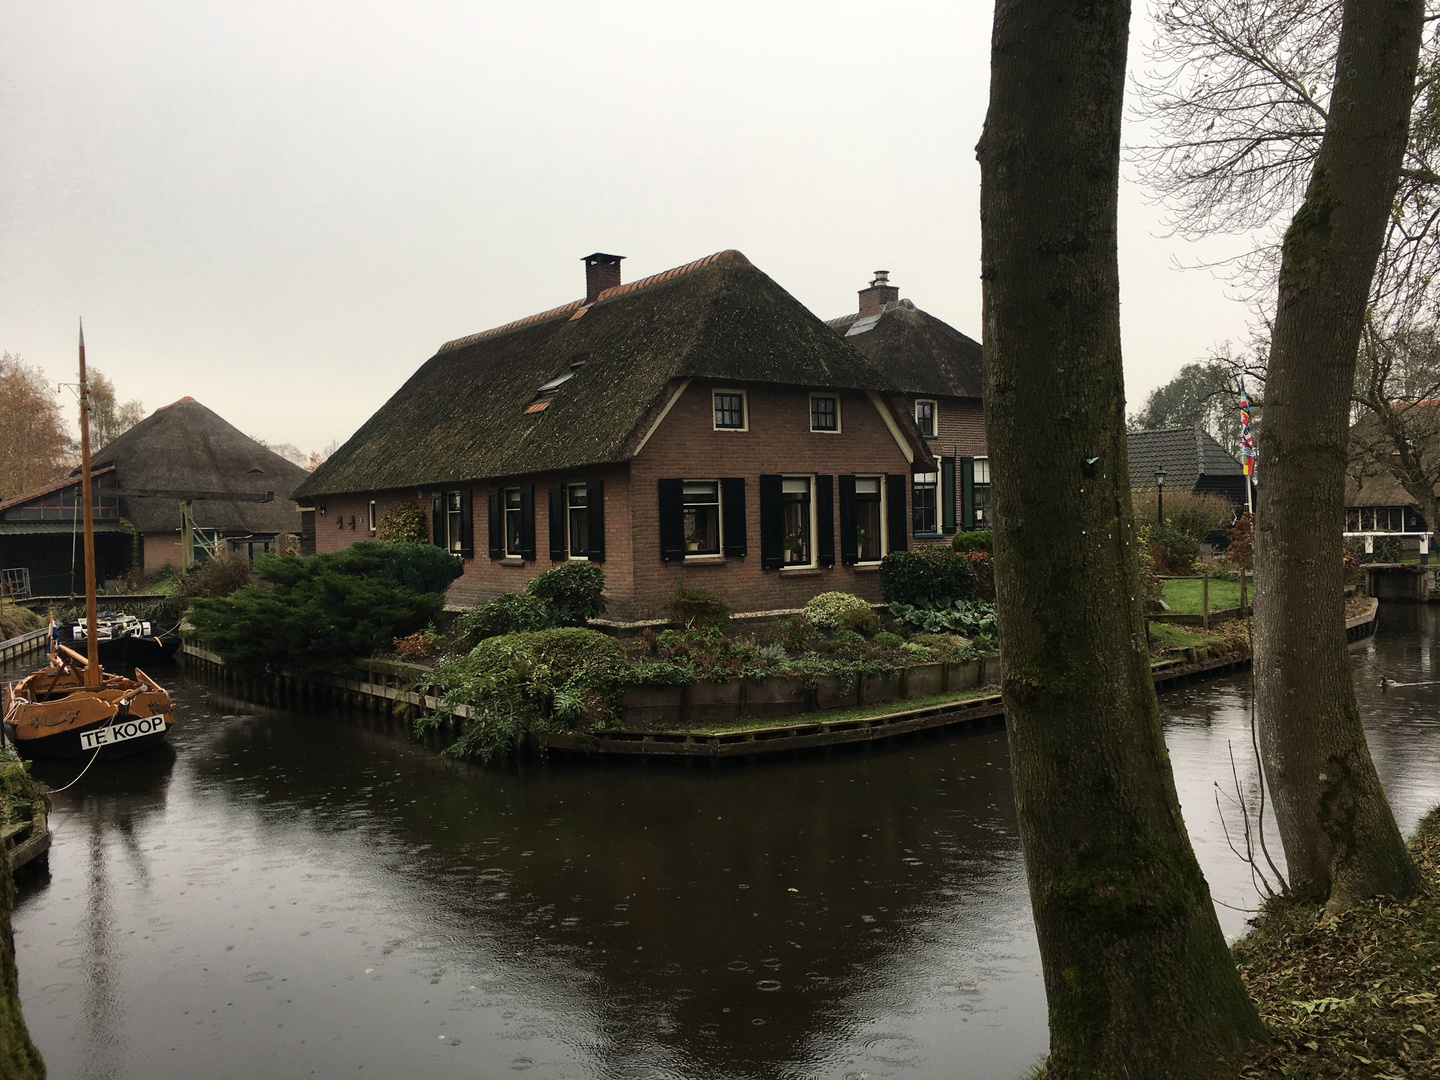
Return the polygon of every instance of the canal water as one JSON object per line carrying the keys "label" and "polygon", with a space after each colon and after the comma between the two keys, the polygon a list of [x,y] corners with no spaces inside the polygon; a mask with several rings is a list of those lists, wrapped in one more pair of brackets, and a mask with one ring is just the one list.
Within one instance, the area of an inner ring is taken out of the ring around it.
{"label": "canal water", "polygon": [[[179,716],[168,751],[93,771],[55,798],[50,879],[26,883],[14,917],[24,1014],[53,1076],[89,1080],[253,1077],[490,1077],[521,1073],[543,1078],[1016,1077],[1046,1052],[1045,1005],[1017,835],[1003,731],[956,734],[829,756],[710,769],[548,763],[489,770],[457,765],[359,720],[254,707],[174,671]],[[1440,717],[1434,608],[1386,606],[1378,636],[1351,647],[1375,760],[1406,832],[1440,796]],[[1257,896],[1248,870],[1226,846],[1221,818],[1235,831],[1239,812],[1215,801],[1217,781],[1232,794],[1231,746],[1242,791],[1254,799],[1257,771],[1248,749],[1248,676],[1178,689],[1161,697],[1183,809],[1227,934],[1240,934]],[[36,767],[56,787],[74,778],[74,767]]]}

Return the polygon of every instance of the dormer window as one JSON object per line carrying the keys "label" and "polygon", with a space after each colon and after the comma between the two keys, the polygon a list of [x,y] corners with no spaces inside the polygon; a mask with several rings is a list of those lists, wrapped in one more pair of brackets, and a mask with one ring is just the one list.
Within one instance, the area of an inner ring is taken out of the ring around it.
{"label": "dormer window", "polygon": [[580,364],[572,364],[571,369],[542,385],[537,391],[534,398],[524,411],[528,414],[541,412],[549,405],[562,385],[573,377]]}

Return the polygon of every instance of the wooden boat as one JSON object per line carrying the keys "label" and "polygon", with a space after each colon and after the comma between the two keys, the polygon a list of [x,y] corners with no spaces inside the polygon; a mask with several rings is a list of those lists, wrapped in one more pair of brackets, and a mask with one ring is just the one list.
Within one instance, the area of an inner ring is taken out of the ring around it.
{"label": "wooden boat", "polygon": [[89,401],[82,327],[79,346],[81,460],[87,617],[85,657],[61,644],[51,632],[48,666],[5,688],[2,706],[4,733],[23,757],[117,759],[163,742],[175,715],[169,692],[138,668],[133,678],[104,671],[99,660],[93,511],[89,442]]}

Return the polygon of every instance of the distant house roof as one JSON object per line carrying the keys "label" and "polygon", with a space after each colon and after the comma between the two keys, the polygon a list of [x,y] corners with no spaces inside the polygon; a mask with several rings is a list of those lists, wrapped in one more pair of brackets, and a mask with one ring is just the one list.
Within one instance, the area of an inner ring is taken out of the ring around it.
{"label": "distant house roof", "polygon": [[1202,478],[1244,476],[1242,464],[1217,441],[1199,426],[1132,432],[1127,435],[1127,450],[1131,487],[1155,487],[1155,470],[1163,466],[1166,472],[1165,484],[1168,489],[1194,491]]}
{"label": "distant house roof", "polygon": [[[275,501],[265,503],[198,500],[191,505],[196,526],[232,534],[298,532],[301,520],[289,493],[308,473],[237,429],[210,409],[188,397],[158,409],[93,455],[96,465],[114,465],[121,489],[146,489],[275,493]],[[180,527],[178,501],[167,498],[126,498],[122,511],[141,533],[178,531]]]}
{"label": "distant house roof", "polygon": [[[75,474],[31,490],[17,494],[6,499],[0,500],[0,512],[15,507],[80,483],[81,479],[77,470]],[[99,477],[113,472],[113,465],[91,469],[92,480]]]}
{"label": "distant house roof", "polygon": [[[603,290],[592,304],[577,301],[445,344],[341,447],[293,492],[302,501],[326,494],[419,487],[621,462],[633,455],[673,389],[687,378],[715,379],[738,384],[783,384],[842,389],[879,390],[889,385],[871,362],[828,330],[814,315],[736,250],[727,250],[648,278]],[[917,436],[915,450],[922,459],[929,457]]]}
{"label": "distant house roof", "polygon": [[830,320],[825,324],[878,365],[891,387],[907,393],[982,398],[982,344],[917,307],[906,298],[885,304],[879,315],[862,316],[857,313]]}

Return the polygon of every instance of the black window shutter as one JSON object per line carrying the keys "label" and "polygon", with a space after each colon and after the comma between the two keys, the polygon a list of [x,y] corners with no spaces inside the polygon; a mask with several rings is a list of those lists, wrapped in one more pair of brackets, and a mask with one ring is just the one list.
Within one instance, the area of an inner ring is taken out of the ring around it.
{"label": "black window shutter", "polygon": [[523,560],[534,561],[536,557],[534,499],[534,485],[525,485],[520,488],[521,496],[521,556]]}
{"label": "black window shutter", "polygon": [[658,497],[660,556],[663,561],[683,561],[685,551],[683,497],[683,479],[659,479],[658,484]]}
{"label": "black window shutter", "polygon": [[748,555],[745,495],[745,479],[741,477],[720,479],[722,510],[722,552],[725,557],[744,557]]}
{"label": "black window shutter", "polygon": [[974,457],[961,457],[959,461],[961,501],[960,528],[966,531],[974,530],[976,524],[974,492]]}
{"label": "black window shutter", "polygon": [[488,553],[490,559],[500,559],[504,557],[503,494],[500,488],[490,487],[487,494],[488,504],[487,514],[488,536]]}
{"label": "black window shutter", "polygon": [[777,474],[760,474],[759,480],[761,569],[766,570],[777,570],[783,565],[784,545],[783,478]]}
{"label": "black window shutter", "polygon": [[460,554],[463,558],[470,559],[474,557],[472,490],[467,488],[460,492]]}
{"label": "black window shutter", "polygon": [[556,484],[549,487],[549,556],[552,561],[564,561],[568,556],[566,537],[566,506],[565,489],[563,485]]}
{"label": "black window shutter", "polygon": [[443,492],[434,492],[432,496],[432,543],[443,548],[448,548],[447,540],[445,496]]}
{"label": "black window shutter", "polygon": [[838,477],[839,485],[839,515],[841,560],[843,565],[855,565],[858,561],[858,546],[857,525],[855,512],[856,478],[854,474],[843,474]]}
{"label": "black window shutter", "polygon": [[605,555],[605,543],[603,481],[594,481],[586,484],[587,496],[587,542],[589,559],[593,562],[603,562]]}
{"label": "black window shutter", "polygon": [[956,530],[956,502],[955,498],[956,476],[956,459],[952,456],[945,456],[940,459],[941,468],[940,473],[942,531],[947,534],[953,534]]}
{"label": "black window shutter", "polygon": [[911,479],[908,474],[886,474],[887,552],[908,550],[909,520],[907,509],[907,497]]}
{"label": "black window shutter", "polygon": [[834,479],[832,475],[817,475],[815,479],[815,499],[817,539],[816,550],[818,564],[823,567],[833,567],[835,563]]}

